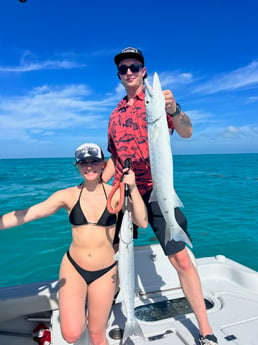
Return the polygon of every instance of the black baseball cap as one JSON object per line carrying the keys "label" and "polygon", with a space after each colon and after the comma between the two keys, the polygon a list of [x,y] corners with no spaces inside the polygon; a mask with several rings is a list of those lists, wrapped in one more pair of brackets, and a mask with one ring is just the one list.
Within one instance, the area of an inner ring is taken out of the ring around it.
{"label": "black baseball cap", "polygon": [[118,54],[114,57],[114,61],[117,66],[118,66],[121,61],[121,60],[125,59],[132,58],[139,60],[142,64],[144,67],[144,58],[142,53],[139,49],[131,47],[128,47],[124,49]]}

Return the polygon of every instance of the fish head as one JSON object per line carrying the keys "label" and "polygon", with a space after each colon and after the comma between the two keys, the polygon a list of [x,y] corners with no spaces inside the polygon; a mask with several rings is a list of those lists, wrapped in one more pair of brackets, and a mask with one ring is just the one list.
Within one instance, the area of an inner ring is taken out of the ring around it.
{"label": "fish head", "polygon": [[164,115],[165,109],[165,99],[162,90],[159,78],[157,73],[155,71],[153,79],[153,83],[152,87],[146,77],[144,82],[145,86],[145,103],[147,119],[147,123],[152,123],[156,121],[162,116]]}

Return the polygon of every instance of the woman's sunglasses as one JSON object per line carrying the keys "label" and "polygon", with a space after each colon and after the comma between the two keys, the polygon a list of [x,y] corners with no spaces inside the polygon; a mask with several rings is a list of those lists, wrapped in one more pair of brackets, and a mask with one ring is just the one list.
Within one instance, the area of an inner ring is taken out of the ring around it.
{"label": "woman's sunglasses", "polygon": [[82,161],[76,164],[81,167],[82,167],[90,165],[95,165],[101,163],[101,161],[97,160],[90,160],[86,161]]}
{"label": "woman's sunglasses", "polygon": [[121,75],[125,75],[127,73],[128,69],[130,69],[132,73],[138,73],[143,67],[143,65],[142,64],[138,64],[134,63],[129,66],[125,65],[122,65],[118,67],[118,73]]}

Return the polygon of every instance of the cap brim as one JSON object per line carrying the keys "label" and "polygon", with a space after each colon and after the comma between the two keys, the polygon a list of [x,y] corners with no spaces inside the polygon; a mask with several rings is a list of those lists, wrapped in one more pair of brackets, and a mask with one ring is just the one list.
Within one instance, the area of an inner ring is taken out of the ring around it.
{"label": "cap brim", "polygon": [[89,157],[82,159],[78,160],[75,164],[76,165],[80,164],[82,162],[103,162],[104,160],[104,159],[97,157]]}

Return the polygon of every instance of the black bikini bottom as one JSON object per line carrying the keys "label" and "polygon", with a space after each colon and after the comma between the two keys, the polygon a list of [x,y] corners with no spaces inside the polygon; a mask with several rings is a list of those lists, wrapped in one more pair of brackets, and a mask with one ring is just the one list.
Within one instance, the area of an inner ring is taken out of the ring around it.
{"label": "black bikini bottom", "polygon": [[69,252],[68,250],[67,253],[67,257],[71,263],[77,271],[82,277],[88,285],[102,276],[109,271],[116,265],[117,265],[117,261],[114,262],[114,263],[107,267],[106,268],[95,271],[89,271],[82,268],[74,261]]}

